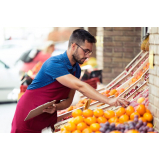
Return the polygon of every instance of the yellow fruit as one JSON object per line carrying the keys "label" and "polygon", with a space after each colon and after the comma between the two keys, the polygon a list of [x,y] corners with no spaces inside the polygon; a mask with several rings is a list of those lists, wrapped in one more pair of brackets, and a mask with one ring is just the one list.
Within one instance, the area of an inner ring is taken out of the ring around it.
{"label": "yellow fruit", "polygon": [[140,97],[137,101],[137,103],[141,104],[145,99],[144,97]]}

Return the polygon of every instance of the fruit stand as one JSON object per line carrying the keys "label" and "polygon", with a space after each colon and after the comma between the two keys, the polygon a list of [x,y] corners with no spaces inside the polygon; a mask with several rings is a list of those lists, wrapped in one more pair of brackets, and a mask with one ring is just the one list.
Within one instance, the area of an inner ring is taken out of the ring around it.
{"label": "fruit stand", "polygon": [[109,84],[103,88],[97,91],[102,94],[109,98],[114,97],[122,97],[128,99],[131,103],[125,108],[121,106],[116,107],[105,104],[92,100],[89,109],[84,110],[84,107],[87,102],[87,98],[85,96],[81,96],[81,99],[76,106],[70,106],[67,110],[58,112],[58,123],[55,124],[55,133],[158,133],[154,129],[153,118],[152,114],[148,109],[149,102],[148,98],[149,94],[149,88],[148,84],[149,76],[149,54],[148,49],[145,45],[148,39],[142,43],[141,47],[141,51],[126,67],[124,71],[113,80]]}

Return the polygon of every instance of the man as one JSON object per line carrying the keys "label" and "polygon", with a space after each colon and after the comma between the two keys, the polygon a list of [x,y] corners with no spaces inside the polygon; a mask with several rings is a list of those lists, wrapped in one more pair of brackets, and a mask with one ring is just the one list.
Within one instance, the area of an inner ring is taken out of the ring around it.
{"label": "man", "polygon": [[[79,80],[81,71],[79,64],[83,64],[83,63],[92,53],[92,49],[93,43],[96,43],[96,39],[88,32],[82,29],[76,29],[72,34],[69,40],[68,48],[66,52],[60,55],[56,56],[50,58],[45,62],[35,78],[32,82],[27,89],[25,93],[20,99],[17,106],[13,120],[12,124],[12,128],[11,132],[14,133],[18,132],[21,133],[41,133],[42,129],[50,126],[53,130],[54,125],[57,121],[57,110],[62,110],[69,107],[71,104],[76,90],[77,90],[87,97],[111,105],[118,106],[124,104],[126,107],[127,103],[127,100],[120,98],[108,98],[98,92],[88,84],[83,82]],[[40,115],[25,121],[24,120],[29,112],[31,110],[36,108],[36,107],[52,100],[56,100],[56,104],[45,109],[44,108],[44,113]]]}

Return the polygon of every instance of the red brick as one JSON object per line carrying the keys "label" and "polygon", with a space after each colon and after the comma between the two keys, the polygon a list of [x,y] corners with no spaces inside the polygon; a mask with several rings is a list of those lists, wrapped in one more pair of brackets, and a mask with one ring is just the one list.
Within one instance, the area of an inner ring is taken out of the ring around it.
{"label": "red brick", "polygon": [[134,38],[135,42],[141,42],[141,40],[142,42],[141,37],[136,37]]}
{"label": "red brick", "polygon": [[130,62],[132,59],[133,58],[123,58],[123,62]]}
{"label": "red brick", "polygon": [[134,27],[113,27],[113,30],[116,31],[133,31],[134,29]]}
{"label": "red brick", "polygon": [[123,63],[111,62],[113,63],[104,63],[104,68],[109,67],[123,67]]}
{"label": "red brick", "polygon": [[128,41],[133,42],[135,40],[131,37],[127,36],[115,36],[114,38],[114,42],[115,41],[128,42]]}
{"label": "red brick", "polygon": [[103,55],[105,57],[112,57],[113,55],[113,53],[108,53],[104,52]]}
{"label": "red brick", "polygon": [[131,61],[134,57],[134,54],[132,53],[123,53],[123,57],[130,58]]}
{"label": "red brick", "polygon": [[139,54],[141,50],[140,46],[136,47],[134,47],[134,53]]}
{"label": "red brick", "polygon": [[113,37],[104,37],[104,42],[112,42],[113,41]]}
{"label": "red brick", "polygon": [[103,51],[106,52],[110,52],[108,53],[112,52],[112,47],[104,47]]}
{"label": "red brick", "polygon": [[103,73],[111,73],[112,72],[112,68],[104,68],[103,71]]}
{"label": "red brick", "polygon": [[133,52],[134,50],[134,48],[129,48],[123,47],[123,51],[126,52]]}
{"label": "red brick", "polygon": [[114,47],[114,52],[123,52],[124,49],[121,47]]}
{"label": "red brick", "polygon": [[122,46],[124,44],[121,42],[105,42],[103,43],[104,47],[107,46]]}
{"label": "red brick", "polygon": [[116,52],[118,53],[113,53],[113,57],[121,57],[122,58],[123,57],[123,53],[121,52]]}
{"label": "red brick", "polygon": [[117,75],[118,74],[112,73],[102,73],[102,76],[105,77],[115,78]]}
{"label": "red brick", "polygon": [[103,78],[102,80],[103,84],[108,84],[114,79],[112,78],[108,78],[110,79]]}
{"label": "red brick", "polygon": [[123,35],[123,32],[121,31],[104,31],[104,36],[114,36]]}
{"label": "red brick", "polygon": [[125,35],[130,36],[137,36],[137,35],[141,37],[141,32],[140,31],[134,32],[130,31],[126,31],[124,32],[123,30],[123,35],[127,36]]}
{"label": "red brick", "polygon": [[103,62],[112,62],[112,58],[106,57],[104,57],[103,60]]}
{"label": "red brick", "polygon": [[104,30],[107,31],[113,31],[113,27],[104,27]]}
{"label": "red brick", "polygon": [[114,68],[113,71],[115,73],[121,73],[123,70],[123,68]]}
{"label": "red brick", "polygon": [[135,31],[141,31],[141,27],[135,27]]}
{"label": "red brick", "polygon": [[113,56],[113,62],[123,62],[123,59],[121,58],[114,58]]}
{"label": "red brick", "polygon": [[135,42],[124,42],[124,44],[123,42],[124,46],[132,46],[135,47],[133,46],[137,47],[140,46]]}

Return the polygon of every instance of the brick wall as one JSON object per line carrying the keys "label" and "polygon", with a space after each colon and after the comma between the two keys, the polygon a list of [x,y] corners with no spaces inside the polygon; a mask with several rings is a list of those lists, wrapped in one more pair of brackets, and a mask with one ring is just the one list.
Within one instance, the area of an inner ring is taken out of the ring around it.
{"label": "brick wall", "polygon": [[[97,28],[98,27],[88,27],[88,31],[94,36],[96,36]],[[97,45],[93,44],[93,50],[92,48],[93,54],[92,53],[91,57],[95,57],[96,59],[96,46]]]}
{"label": "brick wall", "polygon": [[[98,27],[97,30],[97,35],[102,33],[103,37],[103,46],[98,48],[97,49],[97,54],[98,66],[103,69],[103,82],[104,84],[108,84],[110,82],[121,73],[129,62],[140,52],[141,36],[141,27]],[[102,28],[99,31],[98,28]],[[102,62],[103,59],[103,64],[101,64]]]}
{"label": "brick wall", "polygon": [[149,38],[149,52],[153,51],[154,55],[154,67],[152,70],[150,67],[149,72],[149,103],[149,108],[154,117],[153,122],[156,126],[156,130],[159,131],[159,27],[150,27],[149,30],[150,35]]}

